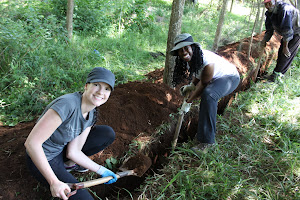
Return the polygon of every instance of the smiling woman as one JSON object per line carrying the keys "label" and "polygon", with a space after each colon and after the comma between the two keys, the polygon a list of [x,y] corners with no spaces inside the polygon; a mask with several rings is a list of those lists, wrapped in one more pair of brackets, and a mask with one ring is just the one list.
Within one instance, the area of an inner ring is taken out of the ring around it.
{"label": "smiling woman", "polygon": [[89,110],[94,108],[92,107],[97,107],[105,103],[108,99],[112,90],[113,90],[115,81],[115,76],[110,71],[100,67],[95,67],[88,76],[87,81],[86,79],[85,91],[82,98],[84,107],[85,106],[87,106],[86,110]]}
{"label": "smiling woman", "polygon": [[[83,101],[87,101],[84,103],[88,106],[89,105],[92,107],[96,107],[100,106],[105,103],[108,99],[110,95],[111,91],[111,87],[107,84],[105,83],[100,82],[96,83],[92,83],[86,84],[85,89],[86,93],[85,91],[83,98]],[[87,112],[86,112],[83,114],[87,114]],[[89,110],[89,108],[86,109]]]}
{"label": "smiling woman", "polygon": [[87,190],[79,190],[76,194],[72,193],[68,183],[78,183],[75,177],[68,172],[72,171],[85,172],[89,170],[94,171],[102,177],[112,176],[114,178],[106,182],[109,184],[115,182],[117,178],[116,174],[93,161],[88,157],[101,151],[111,144],[115,138],[115,132],[111,127],[103,125],[95,125],[97,117],[96,108],[104,104],[108,99],[114,87],[115,81],[115,77],[112,72],[104,68],[96,67],[89,74],[87,78],[84,93],[78,92],[64,95],[56,99],[49,104],[44,111],[29,135],[25,143],[26,150],[29,169],[34,177],[43,184],[49,187],[53,197],[57,197],[61,199],[94,199]]}
{"label": "smiling woman", "polygon": [[197,145],[191,149],[196,152],[204,150],[208,147],[215,144],[216,123],[217,113],[217,107],[219,99],[232,93],[237,87],[240,81],[239,74],[235,66],[220,56],[210,51],[202,49],[198,42],[194,42],[191,34],[185,33],[176,36],[173,49],[171,50],[171,54],[176,57],[173,80],[174,85],[181,82],[183,78],[187,77],[188,74],[190,79],[193,76],[191,83],[182,87],[181,90],[182,95],[186,97],[186,99],[182,105],[181,111],[187,113],[189,110],[193,101],[197,99],[201,99],[199,114],[197,135]]}

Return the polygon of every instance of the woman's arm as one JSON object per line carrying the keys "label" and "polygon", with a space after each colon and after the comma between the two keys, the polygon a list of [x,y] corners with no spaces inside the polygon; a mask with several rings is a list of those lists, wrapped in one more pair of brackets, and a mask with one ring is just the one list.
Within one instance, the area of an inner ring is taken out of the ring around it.
{"label": "woman's arm", "polygon": [[42,145],[53,133],[59,126],[62,122],[60,117],[54,109],[49,109],[36,124],[30,133],[24,144],[28,154],[31,158],[36,167],[38,168],[41,173],[48,182],[49,183],[51,192],[53,197],[58,197],[63,199],[67,199],[65,193],[69,193],[70,189],[68,185],[60,181],[56,176],[49,164],[45,154],[43,150]]}
{"label": "woman's arm", "polygon": [[67,149],[67,158],[68,158],[79,165],[97,173],[98,174],[102,177],[112,176],[113,178],[106,183],[109,184],[116,182],[118,178],[117,178],[116,174],[111,171],[108,169],[98,164],[92,160],[86,155],[82,152],[82,149],[86,141],[92,127],[88,127],[78,136],[68,144]]}
{"label": "woman's arm", "polygon": [[73,161],[79,165],[88,169],[92,171],[97,172],[101,166],[93,161],[81,151],[86,141],[91,129],[91,127],[88,127],[78,136],[68,144],[66,154],[67,158]]}
{"label": "woman's arm", "polygon": [[187,100],[187,103],[190,103],[197,98],[201,96],[202,93],[204,88],[208,85],[211,80],[212,80],[214,72],[214,65],[212,62],[204,67],[203,72],[202,72],[200,81],[197,82],[198,78],[197,80],[193,79],[193,83],[196,85],[196,89],[192,92]]}

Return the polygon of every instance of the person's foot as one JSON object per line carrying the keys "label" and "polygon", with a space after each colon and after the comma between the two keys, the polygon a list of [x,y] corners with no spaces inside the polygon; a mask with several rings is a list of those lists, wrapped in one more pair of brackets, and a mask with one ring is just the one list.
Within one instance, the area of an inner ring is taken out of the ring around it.
{"label": "person's foot", "polygon": [[270,74],[272,75],[266,76],[266,80],[270,82],[275,82],[275,81],[277,77],[278,76],[274,74]]}
{"label": "person's foot", "polygon": [[66,170],[69,172],[74,171],[84,173],[82,172],[86,172],[90,169],[87,169],[83,167],[76,164],[72,166],[67,166],[65,165]]}
{"label": "person's foot", "polygon": [[270,75],[265,76],[264,78],[269,82],[275,82],[278,77],[283,77],[284,75],[283,74],[274,72],[275,73],[273,73]]}
{"label": "person's foot", "polygon": [[201,153],[207,153],[208,149],[214,146],[216,144],[212,143],[213,144],[205,143],[198,143],[198,144],[191,148],[191,150],[195,152],[196,154]]}

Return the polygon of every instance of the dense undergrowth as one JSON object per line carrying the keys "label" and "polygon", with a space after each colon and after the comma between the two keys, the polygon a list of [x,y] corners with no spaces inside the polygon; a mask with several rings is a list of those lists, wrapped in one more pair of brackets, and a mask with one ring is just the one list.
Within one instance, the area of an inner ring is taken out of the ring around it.
{"label": "dense undergrowth", "polygon": [[216,136],[217,144],[206,153],[196,154],[189,149],[193,146],[193,141],[189,141],[180,145],[169,157],[168,164],[159,173],[147,178],[146,182],[140,189],[140,199],[237,199],[248,199],[289,200],[300,199],[300,128],[299,124],[300,116],[300,84],[298,78],[300,71],[299,66],[291,69],[289,74],[275,83],[260,82],[252,86],[249,90],[239,93],[232,106],[226,109],[224,115],[218,117],[217,127],[218,131]]}
{"label": "dense undergrowth", "polygon": [[[56,0],[48,1],[16,1],[0,1],[0,120],[3,124],[14,125],[22,121],[29,121],[37,117],[51,100],[66,93],[82,90],[87,72],[93,67],[100,66],[110,69],[116,74],[118,84],[144,79],[145,74],[155,69],[164,67],[164,56],[153,57],[149,52],[161,52],[165,53],[171,7],[171,1],[155,0],[135,0],[110,1],[104,0],[76,1],[74,21],[74,38],[69,42],[65,29],[65,1]],[[299,107],[300,103],[299,58],[296,58],[286,75],[275,83],[256,83],[248,90],[239,94],[231,107],[226,110],[224,116],[218,116],[217,130],[217,145],[205,154],[197,155],[191,151],[192,141],[179,145],[169,158],[169,164],[160,173],[148,178],[140,188],[140,199],[286,199],[300,199],[299,192],[300,172]],[[186,5],[183,18],[182,32],[188,32],[208,50],[212,47],[218,16],[217,6],[218,1],[199,1],[197,5]],[[226,18],[221,41],[225,43],[236,41],[249,36],[251,27],[247,16],[228,13]]]}
{"label": "dense undergrowth", "polygon": [[[161,53],[165,54],[171,4],[171,0],[125,0],[119,1],[95,0],[89,1],[83,0],[75,1],[73,38],[70,42],[65,29],[66,13],[66,2],[58,0],[45,1],[23,0],[16,0],[10,1],[0,0],[0,73],[1,77],[0,84],[0,121],[6,125],[12,125],[24,121],[29,121],[38,116],[49,102],[62,94],[82,90],[86,75],[91,68],[101,66],[110,69],[116,74],[117,84],[144,79],[145,74],[158,68],[164,67],[165,58]],[[218,15],[217,7],[218,1],[203,2],[196,5],[189,4],[187,0],[183,18],[182,32],[188,32],[194,35],[195,40],[199,41],[203,47],[210,49],[213,43],[216,26]],[[225,22],[223,38],[229,38],[231,42],[249,36],[249,25],[248,17],[229,13]],[[158,53],[159,56],[151,56],[150,52]]]}

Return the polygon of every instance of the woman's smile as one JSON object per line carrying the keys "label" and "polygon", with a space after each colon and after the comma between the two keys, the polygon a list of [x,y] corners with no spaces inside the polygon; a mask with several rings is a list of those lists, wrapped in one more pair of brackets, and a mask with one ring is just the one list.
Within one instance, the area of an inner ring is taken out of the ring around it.
{"label": "woman's smile", "polygon": [[192,61],[191,60],[193,55],[193,51],[191,46],[189,45],[184,47],[183,47],[180,49],[178,49],[178,54],[180,58],[186,62]]}

